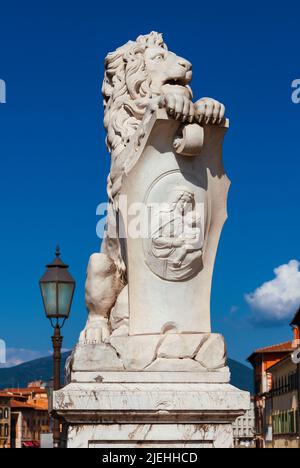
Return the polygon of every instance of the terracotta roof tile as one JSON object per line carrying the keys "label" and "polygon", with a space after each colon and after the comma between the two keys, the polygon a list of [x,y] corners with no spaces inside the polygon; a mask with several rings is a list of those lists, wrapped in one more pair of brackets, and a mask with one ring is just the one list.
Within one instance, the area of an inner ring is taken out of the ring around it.
{"label": "terracotta roof tile", "polygon": [[295,348],[293,345],[293,341],[289,341],[287,342],[286,342],[262,348],[260,348],[254,351],[254,354],[259,354],[277,352],[290,352],[295,350]]}
{"label": "terracotta roof tile", "polygon": [[280,353],[285,354],[293,352],[295,349],[294,343],[293,341],[289,341],[287,342],[286,342],[270,346],[257,349],[248,357],[247,361],[254,365],[256,355],[263,354]]}
{"label": "terracotta roof tile", "polygon": [[40,411],[46,411],[46,409],[45,408],[35,404],[32,404],[15,400],[11,400],[11,408],[14,409],[28,409]]}
{"label": "terracotta roof tile", "polygon": [[18,394],[18,395],[22,394],[26,395],[33,394],[43,394],[47,393],[46,389],[40,388],[35,388],[31,387],[33,388],[6,388],[5,391],[13,394]]}
{"label": "terracotta roof tile", "polygon": [[0,390],[0,397],[3,398],[12,398],[12,395],[7,392],[1,392]]}
{"label": "terracotta roof tile", "polygon": [[34,409],[35,408],[31,405],[25,402],[18,401],[13,399],[11,402],[11,406],[12,410],[14,408]]}

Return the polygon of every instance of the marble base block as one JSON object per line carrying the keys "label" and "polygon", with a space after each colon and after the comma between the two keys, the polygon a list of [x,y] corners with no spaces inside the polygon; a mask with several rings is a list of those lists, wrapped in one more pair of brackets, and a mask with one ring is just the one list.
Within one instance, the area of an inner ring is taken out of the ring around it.
{"label": "marble base block", "polygon": [[[226,365],[227,357],[226,347],[223,335],[210,333],[181,334],[174,333],[162,335],[120,336],[113,336],[105,343],[79,343],[74,350],[68,367],[73,379],[73,373],[77,374],[76,381],[79,373],[94,372],[98,374],[120,372],[120,374],[135,372],[142,376],[145,373],[182,373],[227,374],[227,381],[221,380],[222,383],[229,383],[229,371]],[[204,376],[201,381],[211,383],[211,379],[206,381]],[[217,379],[212,382],[219,382]]]}
{"label": "marble base block", "polygon": [[248,392],[243,392],[228,384],[179,383],[99,383],[72,383],[54,394],[54,412],[68,424],[68,448],[180,448],[233,448],[233,439],[232,422],[250,408],[250,398]]}

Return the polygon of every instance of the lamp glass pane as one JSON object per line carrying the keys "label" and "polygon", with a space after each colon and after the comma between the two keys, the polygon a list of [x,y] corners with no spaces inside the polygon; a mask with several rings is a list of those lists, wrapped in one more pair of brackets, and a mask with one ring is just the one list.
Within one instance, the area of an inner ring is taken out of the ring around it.
{"label": "lamp glass pane", "polygon": [[70,283],[59,283],[58,286],[58,307],[59,315],[67,318],[69,316],[74,289],[74,284]]}
{"label": "lamp glass pane", "polygon": [[57,314],[57,292],[56,288],[57,284],[55,283],[41,283],[41,289],[43,297],[47,317],[55,317]]}

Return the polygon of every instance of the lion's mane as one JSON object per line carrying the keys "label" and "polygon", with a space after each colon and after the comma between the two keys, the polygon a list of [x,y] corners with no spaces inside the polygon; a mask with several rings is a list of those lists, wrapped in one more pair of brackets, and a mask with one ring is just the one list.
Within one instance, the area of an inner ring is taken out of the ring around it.
{"label": "lion's mane", "polygon": [[150,34],[138,37],[136,41],[131,41],[119,48],[114,52],[108,54],[105,60],[105,75],[102,90],[105,111],[104,118],[104,125],[107,132],[106,142],[108,149],[112,154],[112,156],[116,156],[125,148],[129,141],[131,136],[135,133],[144,116],[147,107],[152,96],[151,87],[151,79],[148,75],[145,69],[144,56],[145,50],[149,47],[161,47],[167,50],[167,47],[163,40],[162,34],[151,32]]}

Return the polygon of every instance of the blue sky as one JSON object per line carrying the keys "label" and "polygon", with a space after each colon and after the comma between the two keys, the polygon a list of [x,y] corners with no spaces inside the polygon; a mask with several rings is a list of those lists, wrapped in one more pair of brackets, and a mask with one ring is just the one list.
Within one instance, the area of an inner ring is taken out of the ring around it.
{"label": "blue sky", "polygon": [[230,357],[243,361],[257,347],[290,338],[289,319],[300,297],[298,264],[285,268],[278,282],[268,287],[271,310],[279,291],[288,296],[277,315],[272,310],[264,311],[257,292],[255,319],[245,296],[274,278],[273,269],[300,258],[299,227],[300,163],[299,136],[300,106],[292,103],[291,81],[300,78],[299,59],[299,2],[269,3],[204,2],[192,0],[186,4],[171,2],[109,2],[91,1],[12,1],[1,4],[0,53],[0,78],[7,84],[7,103],[0,106],[1,204],[0,335],[15,356],[21,353],[23,360],[50,350],[50,328],[44,317],[38,286],[45,264],[52,259],[56,243],[60,243],[65,261],[69,263],[78,285],[71,318],[64,328],[65,348],[73,347],[85,322],[84,287],[86,265],[90,254],[99,249],[100,242],[96,235],[96,206],[106,199],[106,178],[109,168],[109,158],[105,148],[102,121],[101,83],[103,76],[103,60],[107,52],[138,36],[156,30],[162,32],[170,49],[189,59],[194,67],[193,90],[196,98],[211,96],[225,103],[232,124],[224,146],[224,160],[232,185],[229,201],[229,219],[223,232],[215,270],[212,299],[213,330],[226,336]]}

